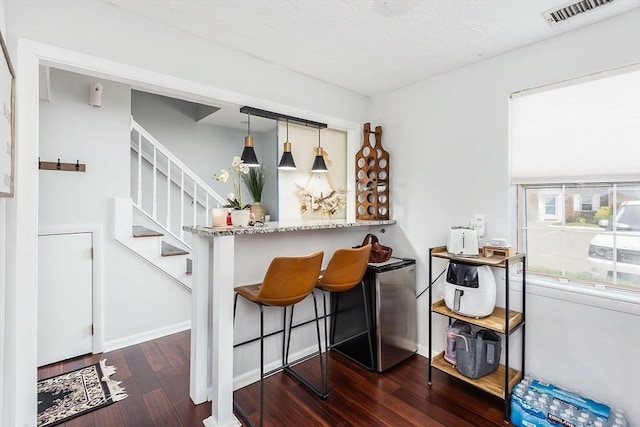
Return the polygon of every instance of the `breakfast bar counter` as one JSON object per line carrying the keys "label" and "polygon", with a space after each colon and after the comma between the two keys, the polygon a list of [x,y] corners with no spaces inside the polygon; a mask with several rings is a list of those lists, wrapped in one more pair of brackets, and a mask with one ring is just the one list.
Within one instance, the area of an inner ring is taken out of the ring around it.
{"label": "breakfast bar counter", "polygon": [[212,415],[203,422],[207,426],[236,426],[240,424],[233,414],[234,367],[233,348],[234,344],[233,311],[234,287],[245,284],[260,283],[272,259],[277,256],[290,256],[309,254],[321,250],[325,252],[324,266],[327,262],[332,252],[339,247],[351,247],[359,244],[367,233],[384,233],[383,226],[395,224],[395,220],[365,221],[331,220],[280,223],[272,222],[260,226],[238,227],[218,227],[196,226],[183,228],[193,234],[193,260],[191,334],[190,396],[195,404],[212,400]]}

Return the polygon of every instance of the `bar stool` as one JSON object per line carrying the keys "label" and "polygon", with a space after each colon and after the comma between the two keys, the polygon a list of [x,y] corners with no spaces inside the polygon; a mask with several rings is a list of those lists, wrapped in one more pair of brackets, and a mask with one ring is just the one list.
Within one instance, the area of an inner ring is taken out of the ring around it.
{"label": "bar stool", "polygon": [[[335,327],[340,293],[348,291],[359,284],[361,285],[364,307],[366,330],[368,340],[371,365],[365,368],[373,370],[374,358],[370,327],[371,324],[363,278],[367,268],[369,256],[371,249],[371,244],[358,248],[345,248],[337,249],[333,254],[326,268],[319,279],[316,287],[322,291],[325,317],[324,327],[326,348],[325,357],[327,367],[323,381],[323,388],[328,396],[328,379],[329,349],[362,335],[362,333],[346,338],[337,343],[333,342],[335,337]],[[335,303],[331,303],[331,341],[328,336],[326,317],[327,310],[326,301],[326,294],[335,293]]]}
{"label": "bar stool", "polygon": [[[234,324],[238,298],[240,296],[260,307],[260,427],[263,422],[263,411],[264,377],[283,369],[285,366],[264,373],[264,306],[270,306],[283,307],[285,316],[285,327],[287,307],[291,306],[291,317],[293,317],[293,308],[295,304],[301,301],[311,294],[317,282],[320,272],[324,253],[320,251],[311,255],[294,257],[277,257],[272,260],[263,280],[262,283],[236,287],[234,303]],[[314,294],[315,317],[319,351],[321,351],[321,340],[317,306]],[[234,407],[249,422],[249,418],[234,400]],[[320,357],[321,371],[321,377],[326,378],[325,369],[322,359]],[[283,366],[286,359],[283,340]],[[287,354],[289,346],[287,339]]]}

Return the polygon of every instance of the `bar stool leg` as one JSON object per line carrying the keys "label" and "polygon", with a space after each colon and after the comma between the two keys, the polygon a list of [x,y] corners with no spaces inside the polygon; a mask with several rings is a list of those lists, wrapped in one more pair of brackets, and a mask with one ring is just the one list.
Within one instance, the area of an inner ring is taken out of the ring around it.
{"label": "bar stool leg", "polygon": [[[264,318],[263,305],[258,303],[254,303],[260,307],[260,405],[259,409],[260,421],[259,425],[262,426],[263,422],[263,408],[264,386],[263,382],[264,378],[264,367],[263,363],[264,357]],[[234,397],[233,404],[234,409],[253,427],[255,426],[245,411],[236,403]],[[237,302],[239,294],[236,294],[234,300],[234,307],[233,311],[234,323],[235,321],[237,306]]]}
{"label": "bar stool leg", "polygon": [[[321,371],[322,387],[321,391],[324,398],[328,397],[328,359],[326,359],[326,363],[323,364],[322,346],[321,339],[319,322],[318,309],[316,297],[312,291],[312,295],[314,302],[314,307],[316,323],[316,327],[318,346],[318,356],[320,363]],[[326,352],[325,357],[328,357],[328,352]]]}
{"label": "bar stool leg", "polygon": [[[283,366],[284,365],[288,365],[288,358],[290,346],[291,332],[292,332],[293,324],[294,306],[291,306],[291,312],[289,320],[289,324],[287,336],[286,349]],[[286,307],[285,306],[285,311],[286,311]]]}
{"label": "bar stool leg", "polygon": [[311,292],[313,298],[316,328],[318,344],[318,358],[320,363],[322,387],[319,387],[312,383],[294,370],[292,365],[316,356],[314,352],[311,356],[307,356],[290,363],[288,361],[288,357],[290,345],[291,330],[293,326],[293,305],[289,325],[289,335],[287,341],[285,361],[284,370],[306,386],[318,396],[324,399],[328,397],[327,376],[327,368],[322,358],[322,349],[317,302],[315,294]]}
{"label": "bar stool leg", "polygon": [[[331,310],[331,314],[330,337],[330,342],[332,343],[335,341],[336,323],[339,304],[340,293],[335,292],[335,302],[330,300]],[[332,292],[329,292],[331,297]],[[330,346],[333,347],[333,344]]]}
{"label": "bar stool leg", "polygon": [[264,312],[263,305],[259,303],[260,311],[260,407],[259,411],[260,415],[260,421],[259,425],[262,427],[263,423],[263,418],[264,384],[264,363],[263,365],[264,357]]}
{"label": "bar stool leg", "polygon": [[285,356],[285,344],[287,337],[286,321],[287,313],[287,306],[283,306],[283,331],[282,352],[282,363],[283,367],[286,363]]}

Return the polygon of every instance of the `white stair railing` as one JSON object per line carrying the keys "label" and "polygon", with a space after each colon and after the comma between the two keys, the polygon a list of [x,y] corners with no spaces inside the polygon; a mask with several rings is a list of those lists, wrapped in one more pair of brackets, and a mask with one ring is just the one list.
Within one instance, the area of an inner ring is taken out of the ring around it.
{"label": "white stair railing", "polygon": [[210,208],[223,206],[227,203],[225,199],[212,189],[200,178],[131,117],[131,193],[134,206],[158,224],[174,237],[190,248],[189,244],[185,241],[183,226],[187,224],[211,224]]}

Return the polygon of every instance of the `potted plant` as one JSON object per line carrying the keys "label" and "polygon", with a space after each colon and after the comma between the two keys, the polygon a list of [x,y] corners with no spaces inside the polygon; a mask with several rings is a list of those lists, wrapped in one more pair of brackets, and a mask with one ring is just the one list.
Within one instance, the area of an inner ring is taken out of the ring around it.
{"label": "potted plant", "polygon": [[257,221],[262,221],[264,218],[265,211],[261,204],[261,199],[265,182],[264,168],[262,164],[258,167],[250,168],[247,174],[243,175],[243,179],[248,191],[253,199],[252,210]]}
{"label": "potted plant", "polygon": [[[223,207],[233,209],[231,213],[233,226],[246,226],[249,222],[249,212],[246,208],[250,205],[242,203],[242,194],[240,186],[240,182],[248,175],[251,169],[245,164],[243,162],[239,156],[235,156],[232,161],[232,173],[225,169],[223,169],[219,175],[214,175],[213,179],[217,181],[227,182],[230,178],[234,188],[234,193],[230,193],[227,197],[227,202],[228,204]],[[231,175],[237,175],[237,178]]]}

